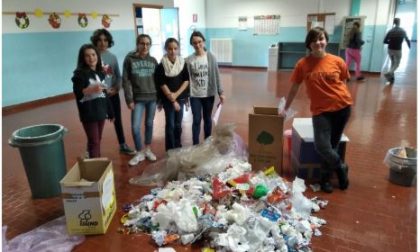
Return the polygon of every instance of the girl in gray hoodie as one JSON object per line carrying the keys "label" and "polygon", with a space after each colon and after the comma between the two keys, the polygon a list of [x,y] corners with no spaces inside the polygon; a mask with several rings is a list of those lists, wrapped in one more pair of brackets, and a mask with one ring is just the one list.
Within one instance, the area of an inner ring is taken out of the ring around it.
{"label": "girl in gray hoodie", "polygon": [[[155,161],[156,157],[150,148],[153,132],[153,124],[156,108],[157,93],[154,80],[154,74],[157,64],[157,60],[149,54],[152,41],[149,35],[145,34],[140,34],[136,40],[136,50],[129,53],[125,58],[123,65],[123,86],[126,102],[128,107],[131,111],[131,121],[132,133],[137,153],[129,162],[129,165],[133,166],[144,160],[146,158],[151,161]],[[145,147],[142,151],[141,130],[141,121],[144,113],[145,113]]]}

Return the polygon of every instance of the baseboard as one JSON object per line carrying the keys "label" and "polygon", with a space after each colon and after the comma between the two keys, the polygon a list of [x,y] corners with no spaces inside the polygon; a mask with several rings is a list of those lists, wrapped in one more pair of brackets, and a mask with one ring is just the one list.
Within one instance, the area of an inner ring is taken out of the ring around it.
{"label": "baseboard", "polygon": [[39,107],[52,104],[69,100],[74,99],[74,94],[72,93],[68,93],[60,95],[46,98],[32,101],[19,104],[15,105],[7,106],[2,108],[2,115],[5,116],[12,114]]}
{"label": "baseboard", "polygon": [[219,68],[231,68],[229,69],[235,68],[239,69],[256,70],[260,71],[262,70],[266,71],[267,69],[267,67],[248,66],[240,66],[234,65],[236,66],[230,65],[219,65]]}

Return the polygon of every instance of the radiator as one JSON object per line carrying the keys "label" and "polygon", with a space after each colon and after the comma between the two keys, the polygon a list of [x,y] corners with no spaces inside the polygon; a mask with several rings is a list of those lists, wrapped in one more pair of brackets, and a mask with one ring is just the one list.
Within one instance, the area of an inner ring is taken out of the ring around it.
{"label": "radiator", "polygon": [[218,63],[223,64],[232,64],[233,53],[232,48],[232,39],[228,38],[215,38],[210,40],[210,51],[215,55],[218,62]]}

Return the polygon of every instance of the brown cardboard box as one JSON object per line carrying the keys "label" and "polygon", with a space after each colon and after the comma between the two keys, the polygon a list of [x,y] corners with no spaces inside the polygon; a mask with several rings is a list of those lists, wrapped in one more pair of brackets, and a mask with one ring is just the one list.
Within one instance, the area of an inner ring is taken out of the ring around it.
{"label": "brown cardboard box", "polygon": [[104,234],[106,231],[116,211],[116,200],[112,162],[105,158],[98,158],[96,159],[86,159],[78,161],[60,182],[67,226],[68,234]]}
{"label": "brown cardboard box", "polygon": [[283,126],[284,120],[283,116],[279,115],[276,107],[258,107],[254,106],[253,113],[249,114],[249,136],[248,140],[249,150],[249,161],[252,165],[252,169],[256,171],[264,169],[274,165],[275,168],[278,174],[281,174],[283,151]]}

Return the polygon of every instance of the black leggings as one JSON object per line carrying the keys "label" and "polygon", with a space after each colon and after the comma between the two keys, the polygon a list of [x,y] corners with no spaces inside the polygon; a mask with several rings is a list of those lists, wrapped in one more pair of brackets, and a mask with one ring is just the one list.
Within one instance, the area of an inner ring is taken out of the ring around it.
{"label": "black leggings", "polygon": [[119,93],[116,94],[110,97],[110,100],[113,108],[114,114],[114,126],[118,141],[120,145],[125,143],[125,139],[124,134],[122,123],[121,112],[120,98]]}

